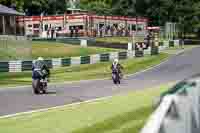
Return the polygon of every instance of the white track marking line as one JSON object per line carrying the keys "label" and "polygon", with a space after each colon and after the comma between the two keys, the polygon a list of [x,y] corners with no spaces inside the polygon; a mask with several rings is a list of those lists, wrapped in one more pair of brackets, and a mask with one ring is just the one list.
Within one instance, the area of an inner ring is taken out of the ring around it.
{"label": "white track marking line", "polygon": [[[133,74],[129,74],[123,76],[126,78],[127,77],[134,77],[140,74],[150,70],[153,69],[151,70],[155,69],[165,63],[169,61],[171,57],[170,57],[164,60],[164,61],[159,64],[154,66],[150,66],[147,68],[143,70],[137,72]],[[49,85],[63,85],[67,84],[80,83],[85,83],[95,81],[99,81],[111,79],[112,78],[102,78],[100,79],[83,80],[75,81],[70,81],[59,83],[60,82],[56,83],[49,83]],[[9,87],[3,87],[2,86],[3,90],[17,88],[22,88],[31,87],[31,85],[28,85],[26,86]],[[172,57],[175,56],[179,55],[181,53],[174,55],[172,55]]]}
{"label": "white track marking line", "polygon": [[23,112],[11,114],[2,116],[0,116],[0,119],[15,117],[19,116],[24,115],[35,113],[44,112],[51,110],[59,109],[67,107],[71,107],[73,106],[82,104],[95,102],[108,99],[114,97],[112,96],[105,96],[107,97],[103,97],[89,100],[81,102],[78,102],[70,104],[57,106],[48,108],[35,110]]}
{"label": "white track marking line", "polygon": [[[74,103],[65,105],[58,106],[42,109],[41,109],[30,111],[18,113],[8,115],[0,116],[0,119],[14,117],[27,114],[35,113],[39,112],[43,112],[55,109],[59,109],[64,107],[68,107],[82,104],[83,103],[88,103],[95,102],[100,100],[104,100],[114,97],[112,96],[106,96],[108,97],[103,97],[89,100],[81,102]],[[146,69],[142,71],[134,73],[135,74],[126,75],[126,77],[132,76],[133,77],[137,76],[137,75],[145,72],[151,70],[155,69],[165,63],[169,61],[171,57],[168,58],[164,61],[157,65]],[[85,80],[70,82],[70,83],[81,82],[87,82],[101,80],[109,79],[107,78],[103,79],[99,79],[89,80]],[[180,54],[181,53],[174,55],[171,56],[176,56]],[[12,87],[15,88],[20,88],[18,87]],[[69,84],[69,82],[65,82],[67,83]],[[26,86],[22,86],[22,87],[26,87]],[[29,86],[27,86],[27,87],[31,87]],[[64,84],[66,83],[61,83]]]}
{"label": "white track marking line", "polygon": [[[52,110],[61,109],[67,107],[71,107],[82,104],[91,103],[100,101],[109,99],[117,95],[110,95],[112,96],[107,96],[93,99],[84,101],[82,102],[71,103],[71,104],[57,106],[48,108],[41,109],[28,111],[24,112],[17,113],[1,116],[0,115],[0,119],[3,119],[15,117],[24,115],[28,115],[33,113],[37,113],[44,112]],[[165,84],[172,84],[172,83],[174,84],[175,82],[168,82]]]}

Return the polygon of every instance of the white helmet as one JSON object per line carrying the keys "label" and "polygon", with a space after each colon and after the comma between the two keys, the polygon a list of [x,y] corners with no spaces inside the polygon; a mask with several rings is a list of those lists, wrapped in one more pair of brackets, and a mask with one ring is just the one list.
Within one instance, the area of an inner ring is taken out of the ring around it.
{"label": "white helmet", "polygon": [[118,64],[119,60],[118,62],[118,59],[114,59],[114,63]]}
{"label": "white helmet", "polygon": [[39,61],[43,61],[44,59],[42,57],[38,57],[37,61],[38,60]]}

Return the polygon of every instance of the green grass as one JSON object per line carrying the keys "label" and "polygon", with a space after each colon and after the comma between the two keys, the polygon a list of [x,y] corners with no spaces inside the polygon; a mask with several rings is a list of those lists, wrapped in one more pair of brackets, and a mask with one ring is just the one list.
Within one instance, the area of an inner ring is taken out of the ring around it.
{"label": "green grass", "polygon": [[153,111],[153,100],[168,88],[172,85],[169,84],[168,85],[156,87],[151,89],[142,90],[138,91],[130,92],[126,94],[114,96],[114,97],[89,103],[82,103],[78,105],[68,106],[59,109],[55,109],[44,112],[35,113],[22,115],[20,116],[9,118],[0,119],[0,132],[3,133],[131,133],[138,133],[144,125],[150,115]]}
{"label": "green grass", "polygon": [[36,58],[41,56],[47,59],[56,58],[60,58],[76,56],[84,56],[94,54],[105,53],[114,51],[118,51],[120,50],[108,48],[98,48],[92,47],[84,48],[77,45],[73,45],[55,42],[41,41],[31,41],[33,42],[27,41],[14,41],[16,42],[10,41],[0,41],[0,58],[1,62],[3,60],[27,60],[36,59]]}
{"label": "green grass", "polygon": [[45,58],[60,58],[78,56],[84,56],[94,54],[110,52],[115,51],[119,51],[115,49],[105,48],[94,48],[96,47],[89,48],[91,47],[85,48],[81,47],[77,45],[71,45],[62,43],[54,42],[49,42],[33,41],[32,44],[32,58],[36,58],[41,56]]}
{"label": "green grass", "polygon": [[[111,62],[107,62],[105,63],[100,63],[89,65],[91,64],[76,66],[66,67],[55,69],[52,70],[51,81],[52,82],[74,81],[93,79],[111,77],[111,72],[110,68]],[[124,73],[127,74],[132,74],[139,71],[143,70],[151,66],[157,65],[170,56],[167,54],[161,53],[160,55],[156,56],[148,56],[141,58],[137,58],[125,60],[121,61],[121,62],[124,67]],[[23,72],[21,73],[1,73],[0,76],[0,86],[8,86],[25,85],[30,85],[31,83],[31,72]]]}
{"label": "green grass", "polygon": [[170,47],[165,50],[174,50],[183,49],[181,48],[189,49],[197,47],[200,47],[197,45],[185,45],[182,47],[180,46]]}
{"label": "green grass", "polygon": [[194,48],[199,47],[198,45],[186,45],[185,44],[184,49],[182,47],[178,46],[168,48],[163,51],[166,53],[171,54],[175,54],[180,51],[185,50],[190,50]]}
{"label": "green grass", "polygon": [[[99,42],[116,43],[119,43],[128,44],[128,42],[132,42],[132,37],[104,37],[102,38],[96,38],[96,41]],[[134,41],[139,42],[143,42],[144,41],[144,37],[138,37],[134,39],[136,40]],[[163,39],[160,39],[160,41],[163,41]]]}
{"label": "green grass", "polygon": [[124,43],[128,44],[128,43],[130,39],[130,37],[105,37],[103,38],[96,38],[97,43],[98,42],[102,42],[113,43]]}
{"label": "green grass", "polygon": [[22,59],[20,60],[24,59],[22,60],[30,59],[31,57],[31,42],[27,40],[28,41],[18,40],[0,40],[0,60],[2,61],[11,60],[11,59],[13,60]]}

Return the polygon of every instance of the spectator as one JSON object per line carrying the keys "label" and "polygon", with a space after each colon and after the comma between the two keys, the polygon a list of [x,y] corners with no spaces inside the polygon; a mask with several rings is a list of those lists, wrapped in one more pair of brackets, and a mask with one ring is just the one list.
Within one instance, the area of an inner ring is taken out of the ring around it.
{"label": "spectator", "polygon": [[73,37],[74,33],[74,28],[72,26],[70,29],[70,37]]}
{"label": "spectator", "polygon": [[125,36],[129,37],[130,35],[130,33],[128,32],[130,32],[128,28],[126,26],[125,31]]}
{"label": "spectator", "polygon": [[117,36],[120,36],[120,31],[119,27],[115,28],[117,29]]}
{"label": "spectator", "polygon": [[49,38],[50,32],[50,28],[48,28],[47,31],[47,38]]}
{"label": "spectator", "polygon": [[77,27],[76,25],[75,32],[75,36],[78,37],[79,29],[78,25]]}
{"label": "spectator", "polygon": [[100,30],[100,37],[103,37],[103,27],[101,27]]}
{"label": "spectator", "polygon": [[97,30],[98,29],[94,28],[94,37],[98,36],[97,35]]}
{"label": "spectator", "polygon": [[111,36],[114,36],[114,27],[112,25],[110,30],[111,32]]}
{"label": "spectator", "polygon": [[107,26],[106,25],[105,34],[108,35],[108,33],[110,29],[110,28],[111,27]]}
{"label": "spectator", "polygon": [[51,30],[51,39],[55,38],[54,37],[54,34],[55,30],[53,27]]}

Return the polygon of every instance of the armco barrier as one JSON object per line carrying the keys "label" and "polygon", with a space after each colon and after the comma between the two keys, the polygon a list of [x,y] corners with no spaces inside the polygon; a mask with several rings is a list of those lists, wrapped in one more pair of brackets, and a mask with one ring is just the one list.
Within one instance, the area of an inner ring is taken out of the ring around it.
{"label": "armco barrier", "polygon": [[[162,133],[161,130],[162,124],[165,118],[168,114],[167,114],[170,109],[171,106],[173,102],[173,98],[170,96],[166,96],[163,100],[159,107],[156,110],[152,115],[149,120],[148,122],[142,130],[141,133]],[[165,133],[164,131],[163,133]]]}
{"label": "armco barrier", "polygon": [[135,57],[143,57],[144,55],[144,50],[136,50],[135,53]]}
{"label": "armco barrier", "polygon": [[0,72],[9,72],[9,62],[0,62]]}
{"label": "armco barrier", "polygon": [[65,59],[61,59],[61,66],[63,67],[72,65],[71,64],[71,58],[63,58]]}
{"label": "armco barrier", "polygon": [[22,70],[22,61],[10,61],[9,64],[9,72],[21,72]]}
{"label": "armco barrier", "polygon": [[[141,57],[145,55],[151,55],[153,49],[149,48],[141,51],[131,51],[115,52],[100,54],[93,55],[87,56],[78,57],[64,58],[58,58],[50,60],[45,60],[49,68],[63,67],[67,66],[85,64],[94,64],[100,62],[106,62],[111,61],[117,58],[117,59],[121,60],[124,59],[137,57]],[[32,62],[35,62],[33,61],[10,61],[8,62],[0,62],[0,72],[13,72],[30,71],[32,68]],[[163,50],[168,47],[166,46],[160,46],[159,49],[156,49],[156,54],[158,54],[159,50]]]}
{"label": "armco barrier", "polygon": [[180,90],[174,94],[165,96],[160,105],[152,115],[147,123],[141,131],[141,133],[199,133],[200,129],[200,92],[199,85],[197,82],[197,86],[187,86],[187,88],[182,88],[184,89]]}
{"label": "armco barrier", "polygon": [[127,57],[127,52],[119,52],[118,55],[118,59],[121,60],[128,58]]}
{"label": "armco barrier", "polygon": [[22,71],[28,71],[32,70],[32,61],[22,61]]}
{"label": "armco barrier", "polygon": [[80,64],[90,64],[90,56],[83,56],[82,55]]}
{"label": "armco barrier", "polygon": [[111,59],[109,59],[109,54],[100,54],[100,62],[107,62]]}

